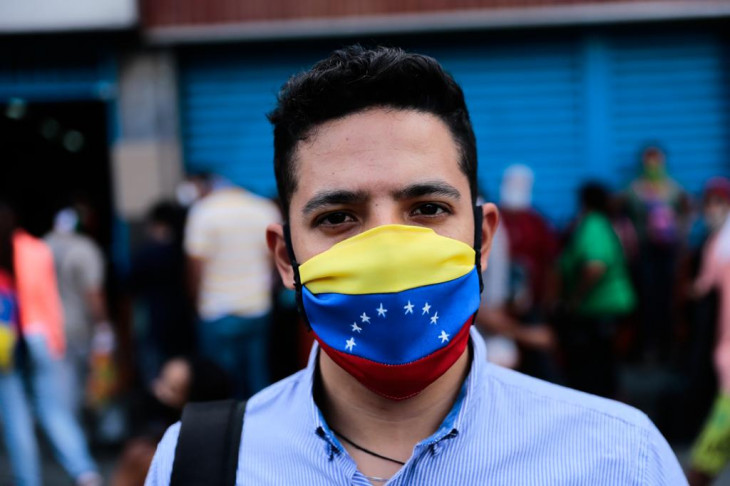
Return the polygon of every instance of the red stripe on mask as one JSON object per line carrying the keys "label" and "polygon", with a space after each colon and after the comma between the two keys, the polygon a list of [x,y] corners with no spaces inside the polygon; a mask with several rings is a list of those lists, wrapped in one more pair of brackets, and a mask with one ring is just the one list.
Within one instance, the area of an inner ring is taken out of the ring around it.
{"label": "red stripe on mask", "polygon": [[402,400],[415,396],[441,376],[455,363],[462,354],[467,346],[469,335],[469,329],[475,317],[471,316],[467,321],[456,336],[445,346],[425,357],[410,363],[398,365],[393,365],[376,362],[334,349],[315,336],[319,344],[332,360],[374,393],[393,400]]}

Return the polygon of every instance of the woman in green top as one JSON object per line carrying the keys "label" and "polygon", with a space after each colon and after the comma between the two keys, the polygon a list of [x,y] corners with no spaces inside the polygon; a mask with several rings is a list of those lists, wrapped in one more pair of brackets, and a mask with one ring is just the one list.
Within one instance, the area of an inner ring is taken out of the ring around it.
{"label": "woman in green top", "polygon": [[566,330],[563,341],[568,367],[566,374],[570,385],[579,389],[604,396],[613,397],[616,391],[616,379],[613,343],[617,318],[634,310],[636,299],[631,283],[622,247],[607,215],[609,193],[598,183],[588,183],[580,189],[581,212],[573,233],[559,261],[564,303],[568,311],[567,323],[562,323]]}

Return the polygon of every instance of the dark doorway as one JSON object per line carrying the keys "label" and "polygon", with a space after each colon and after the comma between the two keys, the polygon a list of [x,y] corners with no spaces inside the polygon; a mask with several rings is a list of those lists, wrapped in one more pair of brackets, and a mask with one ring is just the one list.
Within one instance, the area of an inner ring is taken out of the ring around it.
{"label": "dark doorway", "polygon": [[0,157],[2,168],[0,179],[0,198],[11,203],[19,215],[21,225],[33,235],[42,236],[51,229],[54,215],[61,208],[73,205],[80,209],[84,232],[93,238],[108,252],[111,241],[112,205],[108,142],[107,105],[102,102],[26,103],[19,100],[0,104]]}

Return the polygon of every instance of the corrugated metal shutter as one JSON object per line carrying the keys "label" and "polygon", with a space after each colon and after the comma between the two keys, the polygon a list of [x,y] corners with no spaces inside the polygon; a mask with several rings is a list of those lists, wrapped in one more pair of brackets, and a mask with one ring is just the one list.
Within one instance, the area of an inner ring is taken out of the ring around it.
{"label": "corrugated metal shutter", "polygon": [[636,174],[638,167],[637,153],[646,142],[657,142],[667,150],[669,173],[689,191],[698,193],[709,176],[730,174],[730,102],[728,86],[728,66],[723,44],[718,35],[700,34],[680,36],[668,34],[660,35],[616,37],[610,41],[610,84],[611,116],[610,125],[612,162],[615,169],[614,183],[623,184]]}
{"label": "corrugated metal shutter", "polygon": [[276,187],[273,172],[273,145],[272,128],[265,115],[275,107],[276,93],[289,76],[305,68],[317,59],[286,59],[273,55],[269,57],[235,57],[224,53],[214,56],[207,53],[189,55],[183,58],[181,85],[181,95],[185,157],[187,169],[191,171],[211,171],[224,176],[236,183],[263,196],[276,197]]}
{"label": "corrugated metal shutter", "polygon": [[[636,152],[646,140],[658,141],[668,148],[671,174],[691,191],[697,191],[708,177],[730,171],[728,90],[722,81],[729,75],[720,34],[644,35],[636,33],[563,36],[547,35],[541,38],[482,42],[412,50],[433,54],[463,86],[477,137],[481,184],[490,199],[497,199],[501,173],[506,166],[518,162],[532,166],[536,175],[534,202],[536,207],[558,224],[565,224],[576,212],[576,190],[585,179],[599,179],[620,190],[636,173]],[[288,76],[304,68],[326,53],[325,49],[314,54],[314,49],[283,59],[275,55],[243,55],[230,51],[202,51],[184,58],[182,74],[183,122],[187,165],[191,169],[210,168],[263,195],[274,196],[271,129],[264,115],[274,106],[275,93]]]}
{"label": "corrugated metal shutter", "polygon": [[[576,112],[580,99],[579,61],[573,44],[562,42],[531,47],[523,45],[505,46],[496,49],[430,50],[454,75],[464,88],[477,134],[480,160],[480,177],[489,196],[496,197],[499,177],[504,167],[515,162],[524,162],[534,167],[539,180],[536,195],[536,205],[550,214],[563,216],[572,210],[573,194],[568,190],[580,176],[581,153],[580,114]],[[187,168],[191,170],[211,169],[252,190],[268,196],[276,194],[273,180],[271,127],[264,116],[274,105],[276,91],[291,74],[305,68],[318,58],[314,54],[297,59],[246,58],[208,55],[187,55],[183,64],[182,77],[183,125]]]}
{"label": "corrugated metal shutter", "polygon": [[541,43],[537,45],[522,43],[491,45],[465,50],[433,52],[463,87],[477,137],[480,185],[491,200],[498,200],[502,171],[509,165],[520,162],[531,167],[535,173],[534,203],[537,208],[557,220],[567,219],[573,210],[575,197],[573,189],[584,174],[584,163],[581,106],[581,54],[576,42],[567,40]]}

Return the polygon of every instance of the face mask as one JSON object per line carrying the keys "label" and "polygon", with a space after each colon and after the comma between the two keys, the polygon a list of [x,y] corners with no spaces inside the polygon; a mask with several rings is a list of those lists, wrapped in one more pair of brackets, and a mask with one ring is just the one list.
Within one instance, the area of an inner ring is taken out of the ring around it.
{"label": "face mask", "polygon": [[666,169],[663,164],[654,162],[656,163],[649,163],[644,166],[644,174],[645,178],[651,181],[658,181],[663,180],[666,176]]}
{"label": "face mask", "polygon": [[[295,283],[300,308],[321,347],[331,359],[371,391],[389,399],[402,400],[416,395],[446,372],[463,353],[468,343],[469,329],[479,305],[481,285],[478,251],[462,242],[436,234],[433,230],[417,226],[387,225],[375,228],[338,243],[328,250],[308,260],[299,266],[294,263]],[[481,208],[477,209],[478,228],[475,248],[481,247]],[[295,262],[287,227],[285,231],[292,262]]]}

